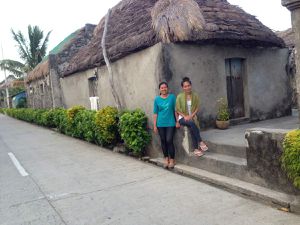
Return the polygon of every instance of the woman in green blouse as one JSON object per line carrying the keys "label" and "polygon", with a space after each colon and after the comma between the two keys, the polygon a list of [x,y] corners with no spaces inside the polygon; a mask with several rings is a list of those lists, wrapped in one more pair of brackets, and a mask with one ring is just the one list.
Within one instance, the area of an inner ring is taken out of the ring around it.
{"label": "woman in green blouse", "polygon": [[203,155],[205,151],[209,149],[203,141],[200,135],[200,126],[196,115],[199,110],[199,106],[200,102],[199,97],[196,93],[192,91],[192,85],[191,81],[188,77],[184,77],[181,83],[181,84],[183,91],[183,92],[178,95],[176,101],[176,111],[179,115],[179,121],[180,125],[186,126],[190,129],[194,150],[194,154],[199,157]]}

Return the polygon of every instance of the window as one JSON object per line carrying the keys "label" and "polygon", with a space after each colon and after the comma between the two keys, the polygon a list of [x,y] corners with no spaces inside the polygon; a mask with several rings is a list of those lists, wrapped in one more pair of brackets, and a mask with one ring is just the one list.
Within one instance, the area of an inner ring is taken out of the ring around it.
{"label": "window", "polygon": [[88,79],[89,91],[89,96],[91,97],[95,97],[96,95],[96,91],[97,93],[96,88],[96,77],[91,77]]}

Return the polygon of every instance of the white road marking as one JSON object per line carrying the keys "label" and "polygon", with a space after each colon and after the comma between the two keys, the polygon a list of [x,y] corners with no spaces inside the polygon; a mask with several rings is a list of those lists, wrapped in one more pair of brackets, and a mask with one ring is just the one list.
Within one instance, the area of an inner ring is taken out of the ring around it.
{"label": "white road marking", "polygon": [[13,153],[9,152],[8,154],[16,168],[18,169],[19,173],[23,176],[27,176],[29,175],[26,171],[22,166],[14,155]]}

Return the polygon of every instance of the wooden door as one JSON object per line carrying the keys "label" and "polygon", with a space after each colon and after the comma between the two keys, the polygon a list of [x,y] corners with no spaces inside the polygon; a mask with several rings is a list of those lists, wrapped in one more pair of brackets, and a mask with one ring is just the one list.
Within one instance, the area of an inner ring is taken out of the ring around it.
{"label": "wooden door", "polygon": [[244,97],[243,76],[243,62],[244,60],[240,58],[234,58],[230,59],[226,59],[225,63],[226,69],[227,91],[227,95],[228,105],[230,112],[230,118],[233,119],[243,117],[245,116],[244,101]]}

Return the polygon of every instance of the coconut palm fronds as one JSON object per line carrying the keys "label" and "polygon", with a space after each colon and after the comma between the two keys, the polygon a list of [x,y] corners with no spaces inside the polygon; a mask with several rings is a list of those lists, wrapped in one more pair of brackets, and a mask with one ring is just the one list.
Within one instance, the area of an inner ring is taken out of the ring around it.
{"label": "coconut palm fronds", "polygon": [[2,70],[6,70],[15,75],[18,77],[20,77],[24,74],[24,70],[23,70],[25,66],[23,63],[13,60],[7,59],[3,59],[5,60],[0,60],[0,69]]}

